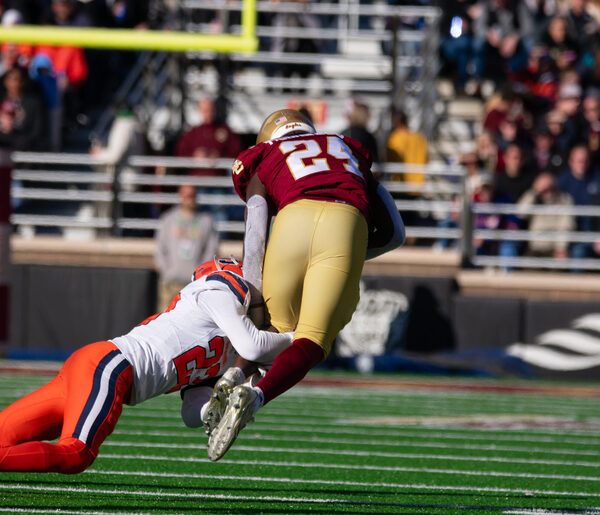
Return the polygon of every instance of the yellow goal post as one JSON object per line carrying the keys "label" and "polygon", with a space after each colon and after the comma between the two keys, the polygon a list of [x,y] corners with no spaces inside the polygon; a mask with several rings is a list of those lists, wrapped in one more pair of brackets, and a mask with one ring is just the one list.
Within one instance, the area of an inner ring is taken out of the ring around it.
{"label": "yellow goal post", "polygon": [[176,31],[88,28],[71,28],[48,26],[19,25],[10,27],[0,27],[0,42],[5,42],[54,45],[59,46],[73,46],[87,48],[124,50],[149,50],[179,52],[207,50],[223,53],[240,52],[253,52],[257,50],[258,40],[255,34],[256,18],[256,0],[243,0],[241,15],[241,34],[207,34]]}

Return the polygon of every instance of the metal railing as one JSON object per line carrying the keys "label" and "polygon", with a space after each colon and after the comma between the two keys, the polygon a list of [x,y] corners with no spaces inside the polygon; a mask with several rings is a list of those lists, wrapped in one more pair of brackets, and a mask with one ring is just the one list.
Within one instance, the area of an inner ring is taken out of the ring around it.
{"label": "metal railing", "polygon": [[[285,102],[286,91],[295,90],[294,97],[310,99],[316,93],[306,85],[316,85],[321,100],[332,103],[328,110],[327,130],[341,130],[337,123],[345,123],[343,105],[351,95],[361,94],[371,105],[373,124],[381,138],[390,128],[389,112],[392,105],[403,107],[410,116],[415,129],[429,135],[433,133],[436,111],[430,108],[436,98],[435,77],[438,71],[438,22],[441,12],[438,7],[396,6],[384,3],[364,4],[357,0],[344,0],[337,3],[257,2],[256,9],[259,15],[306,12],[325,21],[320,28],[286,26],[278,30],[260,16],[255,31],[262,42],[280,36],[327,42],[330,48],[319,53],[273,52],[263,44],[258,52],[222,55],[209,51],[187,53],[185,63],[180,56],[161,53],[141,53],[138,62],[123,85],[115,94],[111,107],[105,111],[92,131],[92,138],[101,139],[105,137],[114,114],[114,105],[124,101],[136,106],[136,113],[152,135],[156,126],[166,122],[169,130],[179,131],[185,123],[194,123],[196,115],[194,104],[199,94],[224,97],[234,114],[227,121],[237,132],[256,132],[265,116]],[[214,32],[214,25],[194,22],[194,12],[211,11],[224,20],[221,30],[233,34],[241,33],[241,25],[229,22],[242,8],[241,1],[211,2],[184,0],[178,6],[181,28],[191,32]],[[310,65],[316,70],[310,81],[280,75],[278,71],[285,64]],[[409,19],[424,20],[419,26],[412,27],[400,24],[385,25],[390,20],[400,21]],[[150,137],[156,150],[162,150],[163,141]],[[158,107],[162,107],[160,120],[154,117]],[[364,20],[377,20],[374,27]]]}
{"label": "metal railing", "polygon": [[[244,229],[243,203],[233,190],[230,174],[232,159],[208,160],[204,159],[146,156],[132,156],[120,166],[104,162],[86,154],[57,154],[16,152],[14,158],[12,197],[18,207],[10,218],[17,231],[33,234],[50,230],[69,237],[69,229],[87,229],[83,237],[92,238],[106,235],[121,236],[137,231],[134,235],[152,237],[157,226],[160,211],[178,202],[176,187],[182,184],[192,184],[198,187],[198,205],[215,212],[217,230],[229,238],[241,238]],[[510,257],[477,254],[472,243],[474,239],[498,242],[520,242],[523,247],[530,241],[562,242],[592,244],[600,241],[600,232],[580,231],[542,231],[476,228],[473,217],[488,214],[519,217],[563,214],[575,217],[592,217],[600,221],[600,206],[523,206],[516,204],[472,204],[465,193],[464,169],[457,165],[434,164],[414,166],[386,163],[374,169],[383,184],[396,198],[396,204],[401,213],[417,213],[425,223],[409,224],[406,229],[407,237],[421,240],[435,247],[441,242],[460,253],[463,266],[494,267],[506,269],[600,270],[600,260],[589,258],[572,258],[530,257],[523,253]],[[219,169],[224,176],[194,176],[181,173],[198,168]],[[421,173],[425,178],[424,182],[410,183],[399,180],[406,173]],[[444,224],[450,217],[457,221],[454,225]],[[157,175],[155,170],[160,170],[165,174]],[[136,207],[142,207],[140,216]]]}

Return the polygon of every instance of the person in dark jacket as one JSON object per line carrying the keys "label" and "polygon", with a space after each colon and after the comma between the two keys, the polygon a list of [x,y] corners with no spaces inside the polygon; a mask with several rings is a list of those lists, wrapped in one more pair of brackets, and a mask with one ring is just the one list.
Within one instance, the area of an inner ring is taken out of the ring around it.
{"label": "person in dark jacket", "polygon": [[5,90],[0,99],[0,147],[10,150],[32,151],[43,150],[44,132],[45,119],[44,114],[45,110],[41,97],[28,90],[27,85],[27,73],[25,69],[20,67],[14,67],[6,73],[3,79],[3,83]]}

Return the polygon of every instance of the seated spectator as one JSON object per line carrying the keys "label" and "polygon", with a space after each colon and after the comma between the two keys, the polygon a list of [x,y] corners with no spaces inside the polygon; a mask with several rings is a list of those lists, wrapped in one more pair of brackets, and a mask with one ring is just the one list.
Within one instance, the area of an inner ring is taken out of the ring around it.
{"label": "seated spectator", "polygon": [[[460,156],[459,163],[464,167],[466,175],[465,180],[465,190],[467,195],[471,202],[473,202],[481,187],[483,179],[488,179],[494,175],[481,166],[481,162],[476,152],[469,152]],[[455,228],[459,226],[460,214],[462,209],[461,204],[462,201],[461,196],[457,196],[452,199],[452,207],[449,213],[437,223],[439,228]],[[435,244],[435,248],[448,248],[450,245],[450,240],[441,237]]]}
{"label": "seated spectator", "polygon": [[[197,105],[201,123],[181,134],[176,143],[175,155],[179,157],[191,157],[213,159],[228,157],[235,158],[242,150],[241,140],[225,122],[217,119],[217,111],[215,102],[208,98],[203,98],[198,101]],[[227,171],[212,168],[192,169],[190,175],[209,176],[227,176]]]}
{"label": "seated spectator", "polygon": [[591,47],[596,39],[600,30],[600,26],[598,22],[586,9],[587,5],[591,3],[587,0],[568,0],[568,8],[566,13],[566,17],[568,24],[570,33],[577,42],[578,46],[584,52]]}
{"label": "seated spectator", "polygon": [[[473,243],[474,252],[478,255],[498,255],[502,257],[517,257],[522,243],[517,241],[474,238]],[[521,222],[516,216],[493,213],[479,213],[475,216],[474,229],[502,230],[517,230],[521,227]],[[499,192],[495,186],[495,178],[488,174],[482,174],[479,189],[475,191],[473,203],[494,204],[512,203],[512,200],[501,192]]]}
{"label": "seated spectator", "polygon": [[44,117],[39,115],[44,111],[41,98],[32,92],[28,90],[28,80],[27,71],[20,67],[15,67],[7,72],[2,79],[5,91],[0,97],[0,147],[11,150],[32,151],[44,150],[45,133]]}
{"label": "seated spectator", "polygon": [[546,30],[542,33],[540,43],[547,48],[550,56],[556,64],[559,70],[565,70],[571,67],[577,60],[579,55],[580,49],[576,39],[569,33],[567,20],[564,16],[557,15],[551,19]]}
{"label": "seated spectator", "polygon": [[482,168],[490,173],[499,173],[502,167],[502,162],[500,159],[500,153],[494,137],[494,133],[489,130],[483,130],[476,140],[476,153]]}
{"label": "seated spectator", "polygon": [[499,84],[504,82],[510,72],[522,68],[526,62],[528,52],[532,45],[530,40],[533,34],[533,19],[526,3],[515,0],[492,0],[479,3],[481,14],[475,22],[475,34],[479,37],[485,39],[487,43],[487,52],[486,56],[487,68],[487,73]]}
{"label": "seated spectator", "polygon": [[584,89],[600,88],[600,44],[594,49],[589,49],[589,55],[581,64],[581,84]]}
{"label": "seated spectator", "polygon": [[379,163],[378,148],[378,144],[376,139],[372,133],[367,128],[370,116],[369,106],[361,100],[352,99],[346,111],[346,118],[348,122],[348,126],[342,131],[343,135],[350,137],[360,142],[370,153],[374,163]]}
{"label": "seated spectator", "polygon": [[498,131],[496,137],[496,141],[500,152],[503,154],[508,146],[514,144],[518,145],[523,149],[524,149],[530,146],[529,136],[528,132],[521,129],[518,124],[516,119],[511,117],[507,117],[500,122]]}
{"label": "seated spectator", "polygon": [[520,197],[530,188],[535,176],[534,172],[526,166],[522,148],[516,144],[510,144],[507,148],[504,154],[504,167],[500,174],[496,176],[495,188],[497,194],[505,196],[509,202],[517,202]]}
{"label": "seated spectator", "polygon": [[459,95],[464,94],[467,81],[471,77],[475,82],[475,93],[479,92],[484,70],[484,60],[485,40],[473,34],[473,19],[478,16],[480,10],[474,1],[468,0],[452,0],[444,3],[444,7],[440,24],[441,46],[440,45],[441,54],[446,63],[456,67],[456,75],[454,82],[455,91]]}
{"label": "seated spectator", "polygon": [[[408,126],[408,116],[401,110],[394,110],[392,114],[392,130],[386,142],[387,161],[394,163],[404,163],[410,166],[427,164],[427,140],[423,134],[410,130]],[[403,182],[411,187],[410,191],[403,193],[394,193],[395,198],[413,199],[422,195],[421,191],[425,181],[425,175],[418,171],[411,171],[393,175],[391,180]],[[407,212],[402,214],[406,226],[421,225],[420,215],[415,212]],[[416,240],[408,238],[406,243],[414,244]]]}
{"label": "seated spectator", "polygon": [[584,99],[582,112],[583,118],[581,129],[580,139],[587,142],[590,155],[591,162],[600,162],[600,89],[589,92]]}
{"label": "seated spectator", "polygon": [[[577,144],[570,151],[567,168],[559,176],[557,180],[558,187],[561,191],[570,195],[577,206],[585,206],[598,205],[600,201],[600,173],[597,162],[593,166],[590,161],[589,150],[585,144]],[[570,256],[576,258],[584,258],[593,255],[593,243],[571,243]],[[576,222],[578,231],[596,231],[598,223],[598,218],[586,216],[578,216]]]}
{"label": "seated spectator", "polygon": [[532,164],[535,168],[537,173],[544,171],[548,171],[554,175],[558,174],[564,166],[564,160],[562,155],[555,144],[554,136],[547,125],[542,122],[533,130]]}
{"label": "seated spectator", "polygon": [[571,135],[571,139],[575,140],[582,130],[582,121],[579,110],[581,104],[582,90],[581,86],[577,83],[566,83],[561,85],[558,91],[558,95],[555,107],[557,110],[565,115],[564,127],[566,132]]}
{"label": "seated spectator", "polygon": [[518,78],[519,83],[520,81],[530,94],[529,99],[530,109],[536,113],[547,110],[554,104],[559,83],[559,77],[558,70],[555,63],[550,56],[547,49],[542,46],[536,46],[531,51],[529,55],[527,65],[522,71]]}
{"label": "seated spectator", "polygon": [[[547,172],[542,172],[535,179],[531,188],[522,195],[518,202],[518,206],[527,207],[539,205],[558,206],[569,206],[573,205],[573,199],[567,194],[557,189],[554,175]],[[567,232],[575,230],[574,217],[570,214],[524,214],[519,217],[528,223],[527,227],[530,231],[549,232],[560,231]],[[526,255],[541,257],[551,257],[562,259],[568,257],[568,238],[556,241],[538,240],[528,240],[526,247]]]}
{"label": "seated spectator", "polygon": [[569,132],[565,128],[565,123],[567,118],[565,114],[557,109],[553,109],[544,115],[544,122],[553,138],[555,147],[564,162],[566,162],[569,151],[574,141],[575,135]]}
{"label": "seated spectator", "polygon": [[80,6],[79,2],[76,0],[51,0],[50,7],[45,16],[45,24],[67,27],[87,27],[91,26],[91,21]]}
{"label": "seated spectator", "polygon": [[[28,67],[34,52],[34,46],[27,43],[15,43],[6,41],[1,43],[0,48],[0,77],[15,66]],[[10,27],[21,24],[24,22],[22,14],[17,9],[8,9],[2,15],[2,19],[1,23],[2,27]]]}
{"label": "seated spectator", "polygon": [[523,107],[521,98],[515,92],[511,85],[503,88],[498,94],[492,96],[486,103],[483,124],[483,128],[491,131],[495,134],[498,132],[501,122],[508,117],[512,118],[517,121],[520,127],[523,123]]}

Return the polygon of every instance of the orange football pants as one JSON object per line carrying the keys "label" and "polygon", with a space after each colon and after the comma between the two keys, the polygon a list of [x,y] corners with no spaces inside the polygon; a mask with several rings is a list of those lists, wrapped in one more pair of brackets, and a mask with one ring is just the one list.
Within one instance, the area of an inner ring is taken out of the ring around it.
{"label": "orange football pants", "polygon": [[[133,382],[132,366],[112,342],[102,341],[90,344],[74,352],[66,361],[56,377],[47,384],[9,406],[0,413],[0,471],[79,473],[89,467],[98,455],[99,447],[107,436],[111,434],[121,414],[123,402],[127,402]],[[40,440],[51,440],[59,438],[57,443],[44,442]]]}

